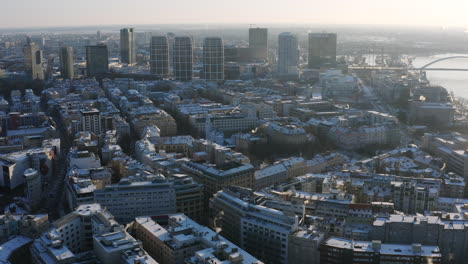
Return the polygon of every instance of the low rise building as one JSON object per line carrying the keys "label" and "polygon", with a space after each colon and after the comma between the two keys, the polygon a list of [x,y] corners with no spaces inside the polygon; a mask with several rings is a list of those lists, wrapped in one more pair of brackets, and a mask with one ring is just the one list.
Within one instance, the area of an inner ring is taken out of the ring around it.
{"label": "low rise building", "polygon": [[239,247],[229,241],[211,229],[197,223],[183,214],[175,214],[167,216],[165,225],[159,224],[156,220],[164,220],[160,218],[144,217],[137,217],[133,223],[132,228],[134,234],[137,239],[141,240],[144,248],[154,259],[161,263],[174,264],[204,264],[215,263],[238,264],[259,264],[263,263]]}
{"label": "low rise building", "polygon": [[331,237],[322,244],[320,250],[320,264],[343,263],[348,263],[352,264],[363,263],[381,263],[396,264],[401,262],[414,264],[427,263],[443,263],[442,260],[440,251],[437,246],[429,246],[418,244],[404,245],[406,244],[385,244],[378,240],[372,241],[357,241],[335,237]]}
{"label": "low rise building", "polygon": [[267,263],[288,263],[289,255],[289,242],[292,234],[297,230],[299,223],[299,218],[259,204],[263,197],[254,194],[251,190],[241,188],[231,187],[218,192],[213,197],[210,201],[211,213],[211,225],[217,230],[221,230],[220,234],[237,243],[244,249],[251,253],[258,258]]}

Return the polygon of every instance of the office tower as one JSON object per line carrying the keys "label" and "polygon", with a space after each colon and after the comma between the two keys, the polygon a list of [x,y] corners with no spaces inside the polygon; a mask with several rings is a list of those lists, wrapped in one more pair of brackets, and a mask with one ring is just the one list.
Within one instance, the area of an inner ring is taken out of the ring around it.
{"label": "office tower", "polygon": [[88,110],[81,110],[81,130],[84,131],[92,132],[96,135],[100,135],[101,131],[101,126],[100,111],[97,109],[90,109]]}
{"label": "office tower", "polygon": [[168,38],[165,36],[155,36],[151,38],[150,51],[150,65],[151,73],[163,76],[167,76],[169,73],[169,51]]}
{"label": "office tower", "polygon": [[101,31],[98,30],[96,34],[97,40],[100,40],[101,38]]}
{"label": "office tower", "polygon": [[296,35],[289,32],[284,32],[279,35],[279,39],[278,41],[279,45],[278,52],[278,72],[280,76],[291,75],[297,75],[298,71],[298,62],[299,58],[298,41]]}
{"label": "office tower", "polygon": [[132,64],[136,63],[136,49],[135,36],[134,29],[132,28],[125,28],[120,30],[120,44],[121,60],[123,63]]}
{"label": "office tower", "polygon": [[309,33],[308,64],[308,68],[317,68],[328,65],[334,65],[336,62],[337,37],[337,35],[333,33]]}
{"label": "office tower", "polygon": [[259,60],[266,61],[268,57],[268,29],[266,28],[250,28],[249,31],[249,47],[251,51],[253,59],[255,60]]}
{"label": "office tower", "polygon": [[224,50],[225,63],[232,62],[239,62],[239,48],[234,45],[225,45]]}
{"label": "office tower", "polygon": [[60,64],[61,74],[62,78],[69,79],[73,78],[74,74],[73,63],[73,48],[71,47],[61,47],[60,50]]}
{"label": "office tower", "polygon": [[44,72],[42,66],[43,54],[42,50],[40,50],[38,45],[36,43],[32,43],[28,38],[28,43],[24,46],[23,50],[24,56],[24,61],[26,68],[26,72],[29,77],[34,80],[38,79],[40,80],[44,80]]}
{"label": "office tower", "polygon": [[203,75],[205,80],[218,81],[224,80],[224,53],[223,40],[219,37],[209,37],[205,38],[203,46]]}
{"label": "office tower", "polygon": [[87,69],[87,73],[88,77],[92,77],[106,73],[109,69],[108,64],[108,50],[106,45],[100,44],[98,45],[90,46],[86,46],[86,55]]}
{"label": "office tower", "polygon": [[172,69],[173,69],[173,51],[175,39],[175,34],[170,32],[166,34],[166,35],[168,39],[169,49],[169,68]]}
{"label": "office tower", "polygon": [[192,37],[182,36],[180,37],[175,37],[174,43],[173,54],[173,65],[174,69],[173,70],[175,79],[183,81],[188,81],[192,80],[193,76],[193,52]]}

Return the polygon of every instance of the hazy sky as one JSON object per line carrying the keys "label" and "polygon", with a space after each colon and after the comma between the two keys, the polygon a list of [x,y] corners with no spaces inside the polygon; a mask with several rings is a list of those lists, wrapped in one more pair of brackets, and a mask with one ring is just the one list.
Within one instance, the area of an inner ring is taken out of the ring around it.
{"label": "hazy sky", "polygon": [[25,27],[100,25],[118,24],[123,25],[154,24],[213,23],[269,24],[274,23],[334,24],[386,24],[409,25],[446,26],[468,27],[468,0],[231,0],[227,1],[221,0],[0,0],[0,28]]}

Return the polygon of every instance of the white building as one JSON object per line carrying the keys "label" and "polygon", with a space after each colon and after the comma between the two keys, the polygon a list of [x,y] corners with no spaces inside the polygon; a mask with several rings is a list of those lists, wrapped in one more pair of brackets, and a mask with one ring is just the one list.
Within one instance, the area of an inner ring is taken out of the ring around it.
{"label": "white building", "polygon": [[235,264],[261,264],[263,263],[239,247],[218,234],[210,228],[201,225],[189,218],[183,214],[175,214],[168,217],[169,222],[167,226],[162,226],[157,223],[150,217],[140,217],[136,218],[133,226],[136,238],[142,241],[143,246],[148,253],[161,263],[176,264],[210,264],[214,263]]}
{"label": "white building", "polygon": [[29,168],[36,169],[39,173],[43,182],[47,181],[53,173],[53,160],[55,156],[55,147],[45,147],[43,148],[30,149],[6,154],[0,156],[0,186],[9,189],[14,189],[25,182],[24,171]]}
{"label": "white building", "polygon": [[99,156],[96,155],[92,152],[86,151],[80,151],[77,149],[72,149],[69,154],[68,161],[69,162],[68,167],[71,168],[83,169],[96,168],[100,168],[101,166],[101,162]]}
{"label": "white building", "polygon": [[93,236],[94,252],[99,260],[104,264],[127,263],[150,264],[158,264],[152,257],[148,256],[141,247],[141,242],[136,240],[125,231],[119,231],[97,235]]}
{"label": "white building", "polygon": [[131,181],[131,179],[122,179],[119,184],[107,186],[99,190],[95,190],[94,194],[95,202],[100,204],[108,209],[117,219],[123,223],[127,223],[131,221],[137,216],[148,215],[154,216],[175,213],[177,212],[176,203],[176,195],[173,183],[169,182],[164,178],[160,176],[154,176],[154,181]]}
{"label": "white building", "polygon": [[285,165],[280,163],[281,164],[277,164],[270,166],[268,166],[259,170],[255,171],[254,175],[255,177],[255,189],[258,190],[268,187],[277,183],[279,183],[288,179],[288,174]]}
{"label": "white building", "polygon": [[210,203],[213,213],[212,225],[221,229],[221,235],[225,236],[230,240],[238,244],[244,249],[267,263],[288,263],[288,252],[290,235],[298,229],[299,219],[297,216],[290,216],[280,211],[256,204],[250,190],[246,189],[231,187],[215,194]]}

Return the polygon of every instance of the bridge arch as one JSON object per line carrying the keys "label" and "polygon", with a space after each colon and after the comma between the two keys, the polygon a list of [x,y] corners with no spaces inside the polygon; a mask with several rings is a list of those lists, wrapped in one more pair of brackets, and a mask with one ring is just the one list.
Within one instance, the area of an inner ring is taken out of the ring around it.
{"label": "bridge arch", "polygon": [[419,68],[422,70],[429,67],[430,66],[441,61],[449,60],[454,59],[460,59],[460,58],[464,59],[468,59],[468,56],[450,56],[452,57],[447,57],[438,59],[427,64]]}

